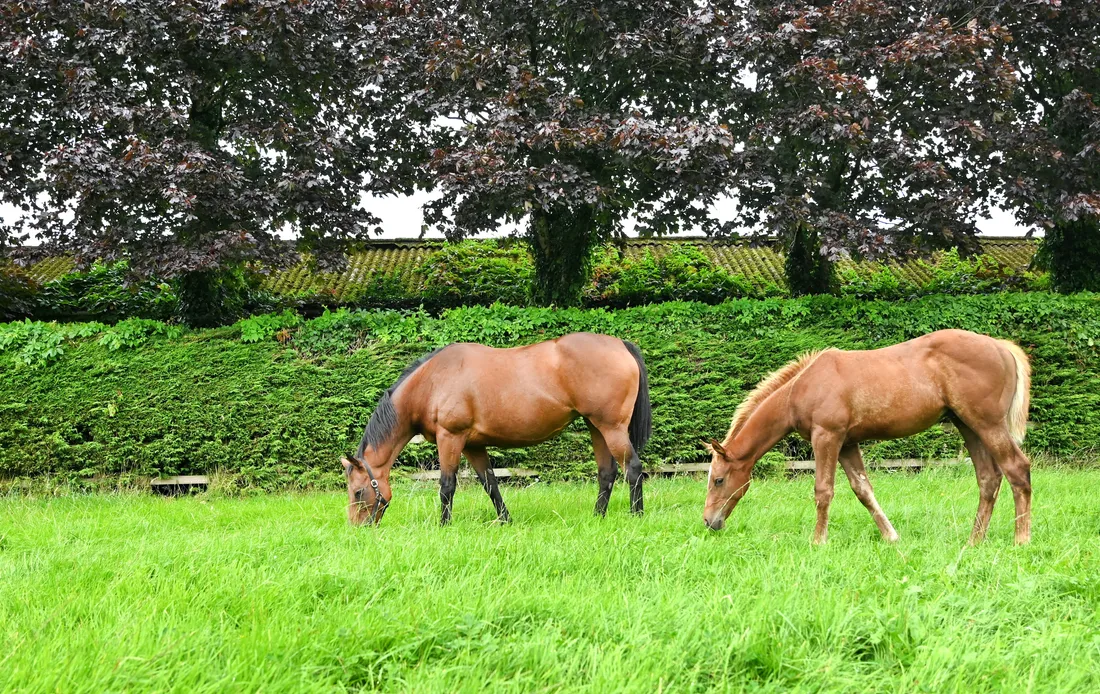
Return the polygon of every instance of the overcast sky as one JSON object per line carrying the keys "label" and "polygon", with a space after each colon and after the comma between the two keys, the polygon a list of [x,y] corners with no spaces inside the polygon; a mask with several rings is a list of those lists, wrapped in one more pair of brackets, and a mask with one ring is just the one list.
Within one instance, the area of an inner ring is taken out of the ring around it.
{"label": "overcast sky", "polygon": [[[419,236],[423,220],[421,205],[430,198],[430,194],[420,193],[414,196],[402,197],[370,198],[365,201],[367,208],[382,220],[383,233],[380,238],[415,238]],[[990,218],[981,221],[977,224],[982,235],[1005,236],[1023,236],[1028,228],[1018,226],[1010,214],[998,211]],[[728,218],[732,216],[735,204],[732,200],[716,204],[714,211],[719,218]],[[9,205],[0,204],[0,216],[6,220],[14,218],[18,211]],[[430,230],[426,236],[430,238],[441,238],[441,234]],[[509,230],[501,230],[499,234],[506,234]]]}
{"label": "overcast sky", "polygon": [[[371,198],[367,202],[367,208],[381,219],[384,232],[381,238],[416,238],[420,234],[423,218],[420,206],[431,197],[427,192],[408,197]],[[1028,228],[1018,226],[1012,216],[1008,213],[997,210],[991,218],[983,220],[977,224],[982,235],[1001,236],[1022,236],[1027,232]],[[736,203],[732,200],[716,204],[714,212],[719,218],[727,219],[733,216]],[[426,236],[430,238],[439,238],[443,235],[430,230]]]}

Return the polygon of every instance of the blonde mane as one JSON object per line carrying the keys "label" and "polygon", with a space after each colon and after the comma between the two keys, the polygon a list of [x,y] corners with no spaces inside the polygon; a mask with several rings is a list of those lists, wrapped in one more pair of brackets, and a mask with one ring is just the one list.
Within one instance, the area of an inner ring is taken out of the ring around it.
{"label": "blonde mane", "polygon": [[820,355],[833,349],[833,348],[808,352],[771,373],[763,379],[757,385],[742,402],[735,411],[725,442],[730,442],[737,431],[751,415],[770,395],[789,382],[813,363]]}

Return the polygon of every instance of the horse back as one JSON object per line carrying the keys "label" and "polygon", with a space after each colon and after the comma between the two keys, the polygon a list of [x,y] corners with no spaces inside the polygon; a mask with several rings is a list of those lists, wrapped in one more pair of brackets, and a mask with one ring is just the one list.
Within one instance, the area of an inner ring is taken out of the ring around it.
{"label": "horse back", "polygon": [[995,339],[961,330],[943,330],[880,349],[852,351],[831,350],[822,354],[792,385],[792,404],[799,429],[811,429],[815,426],[848,431],[854,440],[899,438],[923,431],[941,419],[946,411],[972,408],[996,401],[997,410],[1012,388],[1006,388],[1006,356]]}
{"label": "horse back", "polygon": [[414,418],[430,435],[440,426],[454,433],[465,432],[470,441],[485,445],[508,446],[527,445],[553,437],[578,415],[597,422],[629,422],[639,383],[639,366],[621,340],[604,335],[577,332],[557,339],[515,348],[495,348],[474,343],[457,343],[442,351],[417,372],[415,380],[402,399],[417,412]]}

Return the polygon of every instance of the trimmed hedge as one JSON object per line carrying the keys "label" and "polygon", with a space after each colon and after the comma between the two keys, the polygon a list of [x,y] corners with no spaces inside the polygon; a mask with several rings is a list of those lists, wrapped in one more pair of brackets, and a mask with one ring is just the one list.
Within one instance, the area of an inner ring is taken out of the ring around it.
{"label": "trimmed hedge", "polygon": [[[806,350],[823,347],[868,348],[884,346],[942,328],[957,327],[1017,340],[1033,358],[1034,378],[1029,450],[1069,456],[1093,453],[1100,436],[1100,296],[1022,293],[965,297],[934,296],[907,302],[869,302],[833,297],[731,301],[717,305],[675,302],[623,310],[529,309],[500,306],[453,309],[436,318],[421,311],[337,311],[306,322],[293,312],[255,317],[232,327],[187,332],[150,320],[125,321],[119,325],[15,323],[0,326],[0,476],[15,477],[49,474],[71,479],[108,475],[188,474],[219,470],[234,473],[242,484],[271,489],[287,485],[340,485],[339,456],[353,449],[376,400],[407,363],[434,347],[461,340],[505,346],[527,343],[582,329],[616,335],[640,344],[649,368],[655,428],[642,460],[648,465],[700,459],[702,438],[722,435],[739,400],[762,376]],[[596,474],[586,430],[578,423],[556,440],[528,450],[494,452],[494,463],[536,468],[551,476],[591,476]],[[864,446],[867,458],[955,456],[961,448],[957,434],[937,427],[913,438]],[[411,445],[400,459],[403,466],[433,461],[434,446]],[[790,439],[781,445],[789,456],[808,456],[806,444]]]}

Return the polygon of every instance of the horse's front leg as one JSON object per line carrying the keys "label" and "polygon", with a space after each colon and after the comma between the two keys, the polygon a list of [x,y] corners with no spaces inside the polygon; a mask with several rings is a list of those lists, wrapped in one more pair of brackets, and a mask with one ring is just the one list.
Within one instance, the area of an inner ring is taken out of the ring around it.
{"label": "horse's front leg", "polygon": [[813,544],[824,544],[827,539],[829,508],[835,492],[835,475],[841,443],[840,437],[822,429],[818,429],[813,433],[811,441],[815,457],[815,499],[817,507],[817,519],[813,539]]}
{"label": "horse's front leg", "polygon": [[870,513],[884,540],[894,542],[898,540],[898,534],[879,505],[874,495],[872,484],[867,476],[859,444],[851,444],[841,448],[839,457],[850,484],[857,497]]}
{"label": "horse's front leg", "polygon": [[466,437],[456,435],[445,431],[438,431],[437,436],[437,443],[440,467],[441,526],[450,523],[454,496],[457,484],[457,473]]}

